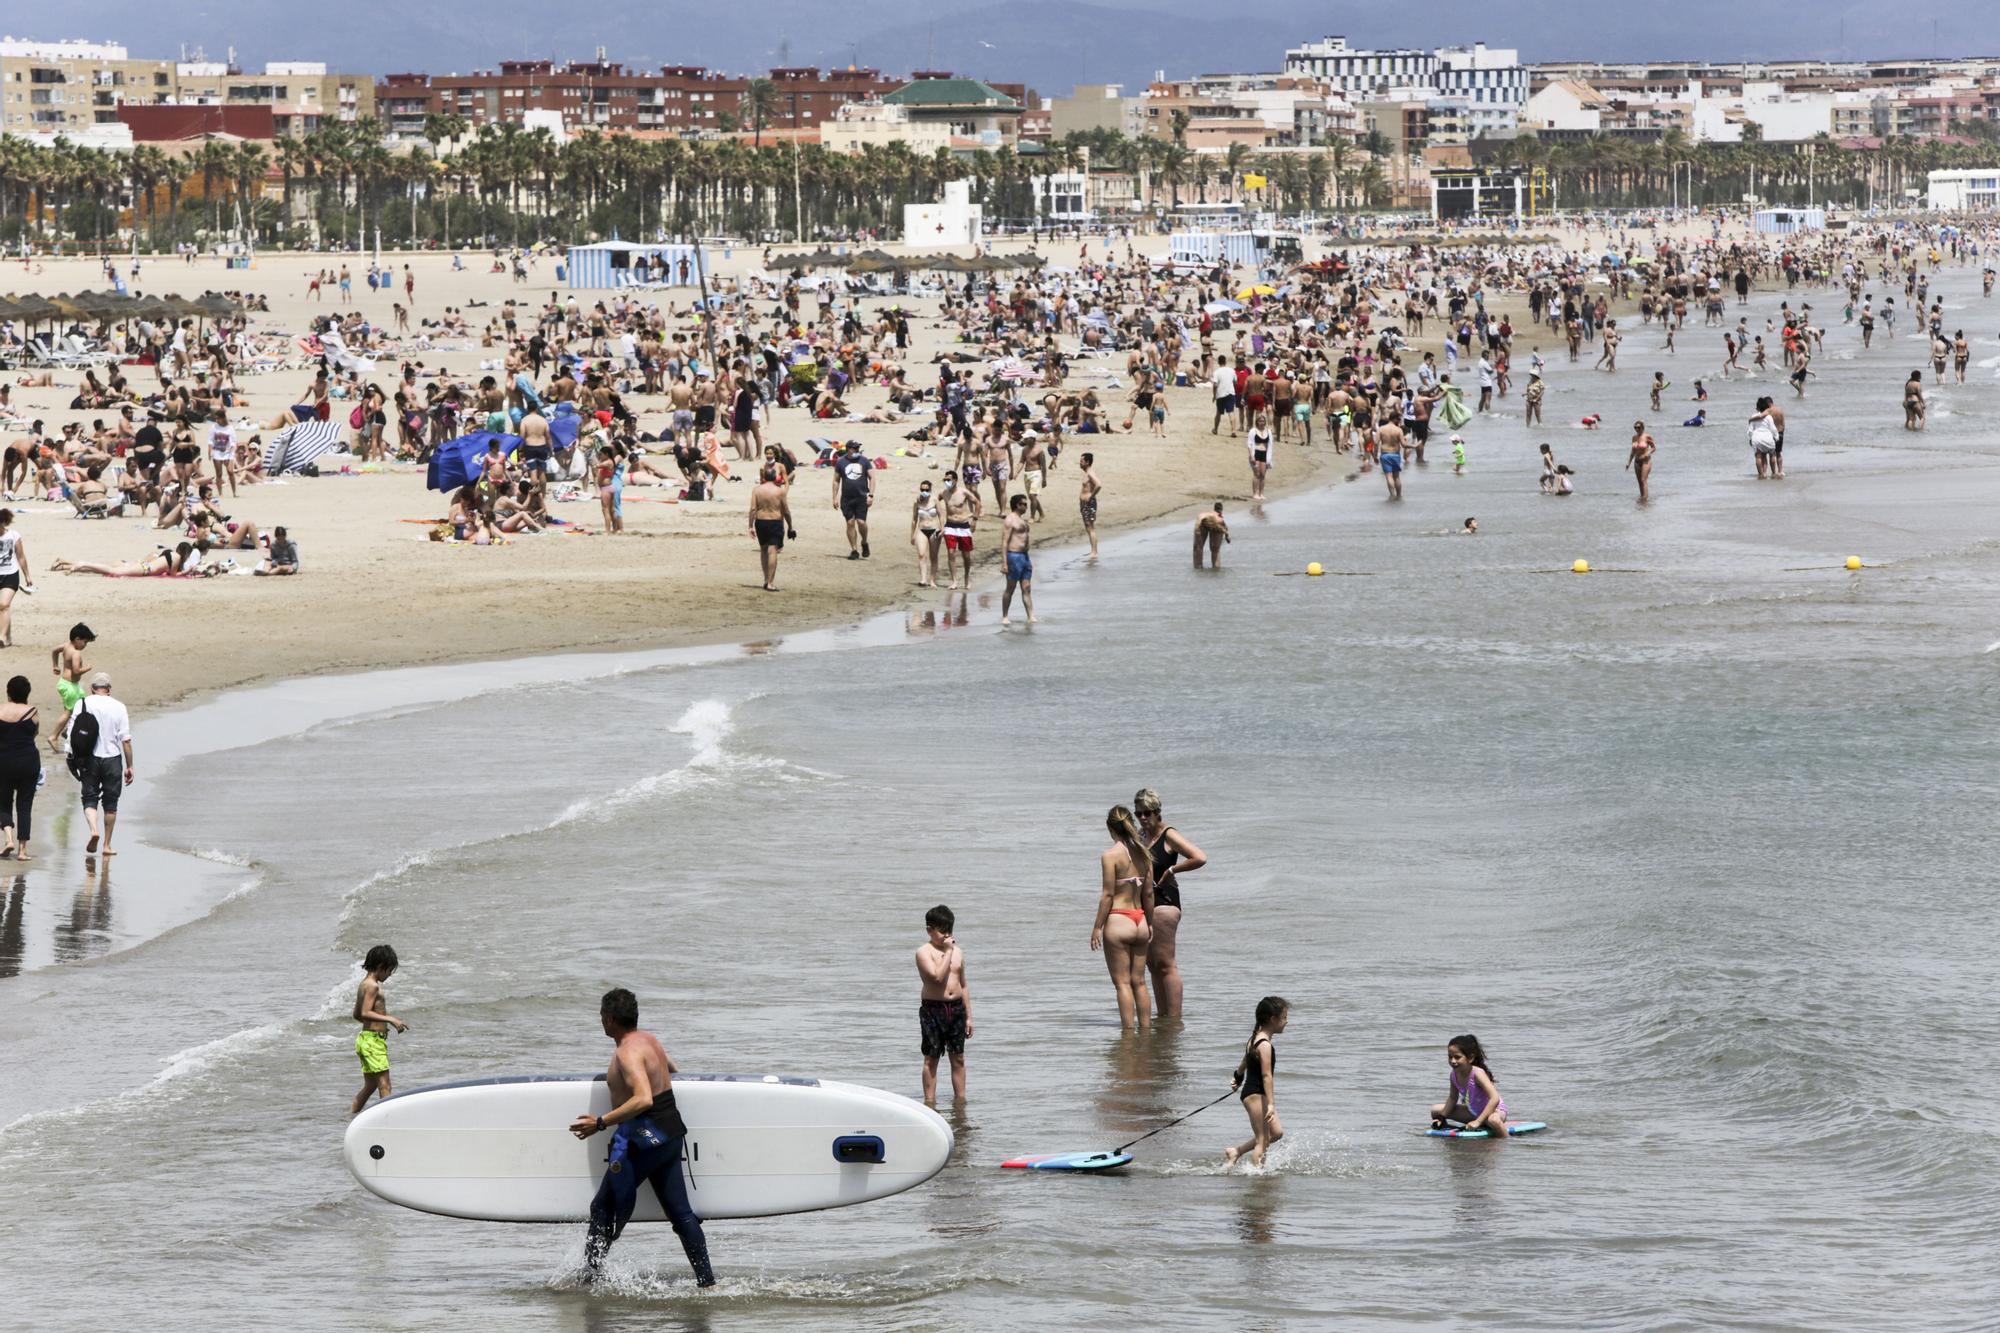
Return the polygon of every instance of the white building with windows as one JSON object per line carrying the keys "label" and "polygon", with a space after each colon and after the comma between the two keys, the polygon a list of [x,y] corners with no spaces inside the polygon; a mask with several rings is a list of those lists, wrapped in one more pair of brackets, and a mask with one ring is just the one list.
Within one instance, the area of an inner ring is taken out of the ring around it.
{"label": "white building with windows", "polygon": [[1286,51],[1285,73],[1306,75],[1324,82],[1342,94],[1373,93],[1383,86],[1433,86],[1438,65],[1437,53],[1412,49],[1374,51],[1350,47],[1344,36],[1328,36],[1322,40]]}
{"label": "white building with windows", "polygon": [[1286,52],[1284,72],[1321,80],[1350,101],[1360,98],[1379,100],[1393,90],[1418,90],[1421,97],[1464,109],[1465,130],[1470,137],[1512,137],[1529,97],[1529,73],[1515,48],[1489,48],[1482,42],[1466,47],[1443,47],[1428,51],[1407,49],[1375,51],[1350,47],[1344,37],[1331,36]]}
{"label": "white building with windows", "polygon": [[1482,42],[1469,47],[1438,48],[1434,82],[1445,100],[1462,103],[1466,110],[1466,129],[1471,136],[1491,138],[1512,137],[1518,128],[1521,112],[1529,100],[1529,74],[1516,49],[1488,48]]}
{"label": "white building with windows", "polygon": [[1993,210],[2000,207],[2000,166],[1976,169],[1935,170],[1928,174],[1928,206],[1933,209],[1950,211]]}

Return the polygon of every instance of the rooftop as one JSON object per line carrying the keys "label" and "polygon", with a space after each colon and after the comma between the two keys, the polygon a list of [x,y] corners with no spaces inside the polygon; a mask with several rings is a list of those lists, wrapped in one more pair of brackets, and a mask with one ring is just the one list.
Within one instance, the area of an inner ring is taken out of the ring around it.
{"label": "rooftop", "polygon": [[883,96],[882,100],[887,103],[911,106],[991,106],[1004,109],[1020,109],[1012,98],[987,84],[976,79],[960,77],[921,78]]}

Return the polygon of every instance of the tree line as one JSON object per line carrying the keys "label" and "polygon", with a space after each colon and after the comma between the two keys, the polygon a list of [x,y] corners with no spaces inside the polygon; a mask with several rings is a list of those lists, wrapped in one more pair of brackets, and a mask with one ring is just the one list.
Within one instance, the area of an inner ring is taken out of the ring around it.
{"label": "tree line", "polygon": [[[331,123],[269,146],[213,139],[181,155],[146,143],[126,153],[0,136],[0,241],[165,249],[182,242],[239,239],[261,245],[364,244],[457,246],[693,234],[820,238],[898,232],[903,204],[934,199],[947,181],[969,180],[991,226],[1032,222],[1048,176],[1068,172],[1122,172],[1145,215],[1158,206],[1229,200],[1284,214],[1388,208],[1399,184],[1422,192],[1429,169],[1378,134],[1268,152],[1238,143],[1217,154],[1188,148],[1184,113],[1173,114],[1168,138],[1131,137],[1103,128],[1062,136],[1043,145],[921,154],[898,142],[841,155],[816,144],[762,143],[773,109],[748,94],[737,116],[753,126],[753,138],[649,139],[587,131],[565,140],[509,123],[472,128],[456,115],[431,115],[419,144],[392,143],[375,118]],[[1750,195],[1789,203],[1892,204],[1933,169],[1995,165],[2000,156],[1988,130],[1975,128],[1970,142],[1892,137],[1873,147],[1846,148],[1825,134],[1805,142],[1764,143],[1752,129],[1742,144],[1694,143],[1677,129],[1651,140],[1602,134],[1475,145],[1479,156],[1544,172],[1560,209],[1735,204]]]}

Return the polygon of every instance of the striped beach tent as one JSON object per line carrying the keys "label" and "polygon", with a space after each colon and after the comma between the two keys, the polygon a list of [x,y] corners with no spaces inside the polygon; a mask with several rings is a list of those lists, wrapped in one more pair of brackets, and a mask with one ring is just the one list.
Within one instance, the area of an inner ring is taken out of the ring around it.
{"label": "striped beach tent", "polygon": [[617,241],[570,247],[565,267],[569,287],[575,289],[613,288],[640,285],[639,270],[644,260],[656,255],[666,264],[667,285],[680,285],[679,264],[684,259],[689,265],[688,284],[694,284],[694,249],[693,245],[673,243],[644,245]]}
{"label": "striped beach tent", "polygon": [[266,452],[266,472],[273,476],[288,472],[295,472],[322,456],[339,448],[342,441],[342,428],[334,422],[312,419],[284,428],[273,438]]}

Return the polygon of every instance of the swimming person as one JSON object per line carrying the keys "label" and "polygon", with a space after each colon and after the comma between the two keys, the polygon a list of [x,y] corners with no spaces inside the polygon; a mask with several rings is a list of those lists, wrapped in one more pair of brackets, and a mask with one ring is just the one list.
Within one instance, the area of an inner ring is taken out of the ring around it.
{"label": "swimming person", "polygon": [[1164,823],[1160,798],[1156,790],[1147,787],[1136,792],[1132,808],[1146,846],[1153,875],[1154,907],[1151,920],[1152,938],[1148,948],[1147,965],[1152,977],[1154,1007],[1162,1017],[1178,1017],[1182,1011],[1183,981],[1177,965],[1177,934],[1183,911],[1177,875],[1200,869],[1208,863],[1202,851],[1178,830]]}
{"label": "swimming person", "polygon": [[1430,1112],[1433,1128],[1444,1128],[1447,1122],[1457,1122],[1469,1130],[1485,1130],[1496,1138],[1507,1138],[1506,1107],[1498,1092],[1479,1041],[1475,1035],[1468,1034],[1451,1038],[1446,1051],[1450,1068],[1447,1103],[1432,1105]]}
{"label": "swimming person", "polygon": [[364,1075],[363,1087],[351,1103],[350,1115],[359,1114],[372,1094],[385,1099],[392,1095],[386,1036],[391,1025],[399,1032],[407,1031],[408,1024],[386,1011],[381,988],[397,969],[399,964],[394,948],[384,943],[370,948],[363,961],[366,974],[358,986],[352,1017],[363,1026],[356,1036],[355,1047]]}
{"label": "swimming person", "polygon": [[688,1130],[675,1104],[670,1080],[677,1067],[654,1035],[638,1028],[638,1002],[632,991],[619,987],[605,993],[600,1004],[601,1028],[617,1045],[606,1076],[614,1108],[603,1116],[579,1115],[568,1129],[582,1141],[608,1129],[613,1131],[607,1156],[608,1168],[591,1205],[585,1261],[588,1274],[596,1276],[606,1254],[631,1218],[641,1183],[650,1183],[681,1242],[699,1287],[715,1285],[701,1222],[689,1204],[680,1164]]}
{"label": "swimming person", "polygon": [[1255,1014],[1255,1028],[1231,1080],[1236,1089],[1250,1121],[1252,1137],[1244,1143],[1225,1150],[1225,1163],[1231,1165],[1248,1152],[1252,1165],[1262,1167],[1268,1147],[1284,1137],[1275,1107],[1275,1051],[1271,1039],[1285,1030],[1289,1016],[1289,1003],[1281,997],[1267,996],[1259,1001]]}
{"label": "swimming person", "polygon": [[942,1055],[948,1057],[955,1104],[962,1107],[966,1098],[965,1043],[973,1031],[963,953],[954,937],[955,917],[949,906],[939,905],[926,912],[927,941],[916,950],[915,960],[921,979],[920,1008],[920,1048],[923,1059],[922,1087],[924,1104],[935,1105],[937,1062]]}
{"label": "swimming person", "polygon": [[1122,1029],[1145,1029],[1151,1024],[1145,973],[1155,904],[1152,862],[1131,809],[1117,805],[1108,812],[1106,824],[1115,844],[1100,855],[1101,893],[1090,941],[1092,951],[1102,949],[1115,991]]}

